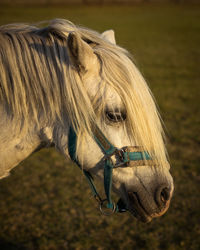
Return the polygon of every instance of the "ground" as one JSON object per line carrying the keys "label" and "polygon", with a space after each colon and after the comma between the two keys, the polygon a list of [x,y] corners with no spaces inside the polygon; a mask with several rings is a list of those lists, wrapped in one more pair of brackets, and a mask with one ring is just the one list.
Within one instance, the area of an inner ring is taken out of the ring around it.
{"label": "ground", "polygon": [[19,250],[96,249],[163,249],[176,250],[180,249],[191,250],[200,249],[200,234],[199,215],[200,211],[199,194],[200,170],[199,166],[200,154],[199,148],[200,140],[199,126],[200,122],[200,111],[199,107],[200,91],[200,5],[146,4],[133,6],[93,6],[85,7],[81,6],[61,7],[0,7],[0,24],[15,22],[33,22],[60,17],[68,19],[76,23],[101,31],[111,28],[115,29],[117,42],[132,53],[138,66],[147,80],[157,102],[165,124],[168,138],[167,143],[171,164],[171,170],[175,183],[175,192],[169,211],[162,217],[154,220],[149,224],[143,224],[137,221],[128,213],[115,215],[107,217],[101,215],[93,198],[87,183],[78,168],[54,150],[43,150],[31,156],[17,167],[8,178],[1,180],[0,185],[0,249],[5,250]]}

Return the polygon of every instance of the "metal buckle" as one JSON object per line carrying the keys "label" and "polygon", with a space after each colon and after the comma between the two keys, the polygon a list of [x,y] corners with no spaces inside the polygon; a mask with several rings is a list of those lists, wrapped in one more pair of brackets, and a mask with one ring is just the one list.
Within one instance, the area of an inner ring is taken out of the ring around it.
{"label": "metal buckle", "polygon": [[115,168],[121,167],[124,166],[128,166],[130,161],[128,158],[128,161],[125,162],[124,153],[127,152],[127,148],[129,147],[124,147],[122,148],[117,150],[118,155],[120,160],[122,161],[120,162],[115,164],[114,167]]}
{"label": "metal buckle", "polygon": [[[108,216],[112,214],[116,211],[116,206],[114,202],[111,204],[113,204],[113,208],[111,209],[112,208],[107,208],[106,204],[107,206],[108,202],[108,200],[106,199],[102,200],[101,201],[99,204],[99,208],[102,214]],[[107,204],[106,203],[107,201]]]}

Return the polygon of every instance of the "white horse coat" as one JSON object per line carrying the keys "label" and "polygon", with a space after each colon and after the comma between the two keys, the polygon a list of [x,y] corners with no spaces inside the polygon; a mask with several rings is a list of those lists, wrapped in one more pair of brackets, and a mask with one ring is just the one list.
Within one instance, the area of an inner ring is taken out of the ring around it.
{"label": "white horse coat", "polygon": [[163,141],[163,132],[159,116],[154,101],[145,81],[132,61],[128,52],[115,44],[114,31],[107,31],[102,34],[75,25],[68,21],[57,19],[50,22],[48,27],[44,28],[22,25],[9,25],[0,27],[0,162],[0,178],[6,177],[12,168],[16,166],[38,148],[46,147],[54,145],[61,153],[68,157],[68,135],[70,126],[73,126],[77,135],[77,143],[76,154],[82,167],[93,175],[103,179],[103,163],[104,155],[92,136],[92,127],[95,123],[115,147],[120,148],[127,146],[140,146],[150,155],[155,164],[147,164],[131,167],[114,169],[112,187],[135,216],[143,221],[149,221],[154,217],[162,215],[168,208],[173,191],[173,181],[169,171],[169,166]]}

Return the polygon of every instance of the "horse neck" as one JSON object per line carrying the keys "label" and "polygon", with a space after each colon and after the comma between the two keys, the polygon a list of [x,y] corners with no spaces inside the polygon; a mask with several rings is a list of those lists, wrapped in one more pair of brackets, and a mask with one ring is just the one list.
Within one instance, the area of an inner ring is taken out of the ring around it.
{"label": "horse neck", "polygon": [[30,125],[28,129],[20,131],[16,129],[15,122],[7,117],[5,113],[0,110],[0,117],[2,118],[0,122],[0,132],[1,130],[0,137],[0,178],[3,178],[9,175],[10,170],[16,166],[27,157],[36,150],[45,146],[51,146],[50,142],[52,138],[50,138],[52,133],[51,134],[52,128],[36,126],[34,124]]}
{"label": "horse neck", "polygon": [[69,125],[68,117],[64,117],[66,118],[63,126],[60,121],[52,121],[49,126],[49,121],[46,121],[47,119],[40,117],[39,124],[35,124],[30,117],[30,121],[25,123],[28,124],[28,128],[21,131],[18,129],[16,130],[17,121],[11,119],[5,110],[5,107],[0,106],[0,144],[0,179],[5,177],[9,175],[10,170],[16,166],[22,161],[27,158],[30,154],[44,147],[49,147],[53,145],[65,156],[68,157],[68,137]]}

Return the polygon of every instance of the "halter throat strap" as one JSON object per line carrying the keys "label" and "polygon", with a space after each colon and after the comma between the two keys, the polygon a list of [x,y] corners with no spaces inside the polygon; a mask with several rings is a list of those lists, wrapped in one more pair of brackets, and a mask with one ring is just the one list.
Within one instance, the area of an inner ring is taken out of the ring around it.
{"label": "halter throat strap", "polygon": [[[88,181],[92,191],[93,195],[100,205],[101,212],[107,215],[116,211],[119,212],[123,212],[127,210],[121,199],[117,206],[112,201],[111,196],[112,178],[112,174],[113,168],[126,167],[129,165],[130,161],[132,162],[132,165],[137,166],[148,165],[145,163],[151,161],[151,158],[148,153],[144,151],[140,151],[141,147],[124,147],[120,149],[116,148],[105,136],[99,128],[96,125],[93,129],[93,137],[95,141],[102,151],[104,155],[104,187],[106,199],[102,199],[97,191],[93,181],[93,177],[91,175],[88,171],[84,170],[83,171]],[[76,152],[77,136],[73,128],[70,126],[68,138],[68,148],[69,154],[72,160],[81,168],[81,166],[76,156]],[[105,212],[103,208],[105,205],[111,212]],[[114,155],[116,159],[116,163],[114,164],[111,158]]]}

